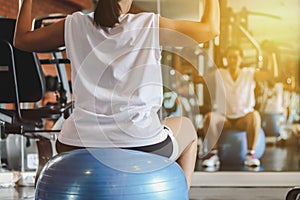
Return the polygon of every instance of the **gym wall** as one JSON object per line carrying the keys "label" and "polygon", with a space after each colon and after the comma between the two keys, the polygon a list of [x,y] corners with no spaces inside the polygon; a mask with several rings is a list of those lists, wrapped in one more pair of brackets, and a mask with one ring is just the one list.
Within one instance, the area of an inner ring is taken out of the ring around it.
{"label": "gym wall", "polygon": [[[71,13],[75,11],[82,10],[89,10],[93,8],[93,1],[91,0],[33,0],[33,18],[51,13]],[[0,0],[0,16],[2,17],[11,18],[15,18],[17,17],[18,9],[18,0]]]}

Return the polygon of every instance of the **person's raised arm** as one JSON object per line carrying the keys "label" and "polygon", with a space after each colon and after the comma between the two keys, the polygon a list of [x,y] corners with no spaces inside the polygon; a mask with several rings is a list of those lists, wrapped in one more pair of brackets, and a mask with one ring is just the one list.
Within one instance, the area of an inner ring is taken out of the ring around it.
{"label": "person's raised arm", "polygon": [[275,82],[279,79],[278,74],[278,65],[275,52],[273,53],[268,56],[269,61],[268,62],[269,66],[267,68],[270,70],[268,71],[264,71],[262,70],[256,71],[255,76],[254,74],[255,81],[271,81]]}
{"label": "person's raised arm", "polygon": [[37,52],[47,51],[52,50],[64,45],[64,19],[58,22],[53,24],[36,30],[32,30],[32,14],[31,16],[32,8],[32,0],[23,0],[17,18],[14,39],[14,46],[19,49],[26,51]]}
{"label": "person's raised arm", "polygon": [[202,17],[200,21],[178,20],[174,20],[162,17],[160,17],[160,45],[171,45],[182,46],[189,45],[185,43],[195,42],[200,43],[206,42],[214,38],[219,35],[220,29],[220,13],[219,0],[205,0],[204,11]]}

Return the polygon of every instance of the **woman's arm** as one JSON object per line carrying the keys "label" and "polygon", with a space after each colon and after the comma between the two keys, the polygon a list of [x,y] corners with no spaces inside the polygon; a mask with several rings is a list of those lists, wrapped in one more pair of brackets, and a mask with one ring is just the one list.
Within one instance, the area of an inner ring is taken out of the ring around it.
{"label": "woman's arm", "polygon": [[185,43],[195,42],[198,43],[202,43],[210,40],[214,38],[219,35],[220,23],[220,11],[219,4],[218,0],[205,0],[204,12],[200,21],[198,22],[194,21],[182,20],[174,20],[162,17],[160,17],[160,41],[161,45],[169,45],[184,46],[189,45]]}
{"label": "woman's arm", "polygon": [[64,45],[64,21],[66,20],[61,20],[53,24],[36,30],[32,30],[32,14],[31,16],[32,8],[32,0],[23,0],[17,19],[16,24],[14,39],[14,46],[19,49],[26,51],[32,51],[39,52],[52,50]]}
{"label": "woman's arm", "polygon": [[263,70],[257,71],[256,70],[254,77],[255,81],[271,81],[275,82],[279,80],[278,73],[278,65],[275,53],[270,53],[272,54],[268,55],[268,64],[267,71],[261,71]]}

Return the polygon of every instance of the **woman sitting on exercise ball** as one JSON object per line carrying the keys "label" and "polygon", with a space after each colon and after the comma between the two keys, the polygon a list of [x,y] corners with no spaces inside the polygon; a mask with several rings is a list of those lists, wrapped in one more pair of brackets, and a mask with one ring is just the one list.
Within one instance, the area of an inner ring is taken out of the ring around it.
{"label": "woman sitting on exercise ball", "polygon": [[[205,42],[214,38],[219,34],[219,5],[218,0],[205,0],[205,7],[202,19],[198,22],[182,20],[174,20],[162,17],[157,14],[146,12],[131,15],[129,11],[133,0],[99,0],[95,12],[88,14],[77,12],[54,24],[35,30],[31,30],[32,24],[32,0],[23,0],[17,20],[14,43],[17,48],[27,51],[43,51],[52,50],[62,46],[66,47],[67,54],[72,66],[72,85],[75,103],[75,108],[72,114],[64,123],[57,142],[57,151],[62,152],[85,147],[102,148],[113,147],[135,149],[159,154],[176,160],[182,168],[186,177],[189,187],[194,169],[197,151],[197,137],[194,127],[189,119],[182,117],[169,118],[161,122],[157,114],[162,104],[162,79],[160,61],[160,45],[177,46],[187,45],[183,38],[199,43]],[[177,34],[180,39],[174,38]]]}

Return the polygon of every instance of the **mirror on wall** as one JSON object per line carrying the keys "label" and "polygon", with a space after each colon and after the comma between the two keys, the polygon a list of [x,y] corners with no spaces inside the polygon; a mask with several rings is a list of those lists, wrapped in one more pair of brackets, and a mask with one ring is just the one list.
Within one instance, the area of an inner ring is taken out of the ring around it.
{"label": "mirror on wall", "polygon": [[[174,115],[185,115],[192,119],[199,134],[199,156],[196,167],[196,171],[269,171],[276,172],[299,171],[300,167],[299,131],[300,121],[299,116],[300,112],[299,103],[299,75],[300,71],[299,56],[299,34],[300,29],[299,14],[300,3],[296,0],[264,2],[249,0],[242,1],[234,0],[222,0],[221,5],[221,33],[218,38],[206,44],[201,44],[190,47],[163,47],[163,56],[162,60],[163,68],[165,91],[165,99],[163,116]],[[207,133],[203,133],[203,124],[205,115],[215,107],[214,81],[206,80],[206,84],[199,83],[199,79],[206,76],[211,70],[226,67],[225,51],[227,46],[237,45],[241,47],[244,55],[242,66],[271,73],[275,78],[269,81],[263,80],[256,82],[255,95],[255,108],[261,116],[261,127],[264,135],[257,150],[259,154],[261,165],[253,168],[245,167],[243,163],[244,156],[240,154],[235,157],[228,149],[232,148],[242,152],[241,142],[229,143],[235,140],[243,140],[243,144],[247,145],[247,140],[244,135],[242,138],[228,138],[229,142],[223,144],[221,157],[229,153],[229,158],[222,158],[224,163],[216,167],[202,167],[203,157],[207,153],[205,137]],[[178,19],[190,19],[199,20],[203,8],[203,2],[196,0],[183,1],[177,0],[162,0],[158,1],[144,0],[135,0],[136,5],[144,10],[158,12],[163,16]]]}

